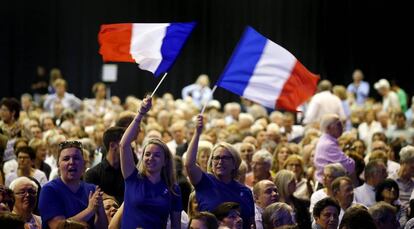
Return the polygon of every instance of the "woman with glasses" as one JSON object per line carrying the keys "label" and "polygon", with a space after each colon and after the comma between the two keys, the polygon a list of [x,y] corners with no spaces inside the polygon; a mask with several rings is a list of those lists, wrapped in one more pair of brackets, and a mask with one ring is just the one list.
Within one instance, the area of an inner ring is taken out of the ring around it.
{"label": "woman with glasses", "polygon": [[16,172],[9,173],[6,177],[5,184],[6,186],[10,186],[11,182],[17,178],[20,177],[24,176],[31,177],[35,178],[42,186],[46,184],[48,181],[46,176],[44,172],[38,169],[33,168],[33,164],[35,160],[36,156],[36,154],[34,150],[30,147],[26,146],[22,147],[20,147],[16,149],[17,160],[18,164],[18,168]]}
{"label": "woman with glasses", "polygon": [[313,182],[305,178],[304,162],[301,156],[297,155],[294,154],[289,156],[284,163],[283,168],[284,169],[294,172],[295,176],[296,184],[296,190],[294,194],[295,197],[306,200],[310,200],[310,198],[313,192]]}
{"label": "woman with glasses", "polygon": [[25,228],[30,228],[32,229],[37,228],[41,229],[41,221],[40,216],[33,214],[36,206],[38,186],[35,182],[26,177],[19,177],[10,184],[10,188],[13,190],[15,198],[15,203],[13,208],[13,212],[21,217],[25,222]]}
{"label": "woman with glasses", "polygon": [[140,131],[140,122],[151,107],[151,98],[147,97],[143,101],[137,114],[126,130],[120,142],[120,161],[122,174],[125,181],[124,209],[122,217],[121,228],[165,228],[169,215],[171,222],[171,228],[176,229],[181,228],[181,215],[182,207],[180,190],[178,185],[176,184],[172,154],[165,143],[160,140],[155,138],[149,139],[143,147],[143,152],[137,167],[134,162],[131,144],[136,138]]}
{"label": "woman with glasses", "polygon": [[202,115],[198,115],[195,133],[191,141],[188,149],[185,163],[185,167],[191,183],[195,188],[197,202],[199,211],[212,211],[221,204],[225,202],[235,202],[240,204],[241,212],[241,217],[243,220],[243,228],[251,228],[251,225],[254,224],[254,202],[251,190],[244,185],[236,181],[237,172],[241,162],[240,156],[236,149],[230,144],[223,142],[216,144],[213,149],[209,159],[207,173],[203,171],[196,163],[198,144],[203,127],[203,119]]}
{"label": "woman with glasses", "polygon": [[71,220],[87,222],[90,228],[107,228],[108,225],[102,198],[103,193],[100,188],[92,184],[86,183],[80,179],[83,174],[85,169],[85,163],[82,151],[82,144],[78,141],[65,141],[59,144],[58,159],[58,163],[59,177],[47,183],[42,189],[40,194],[39,207],[42,219],[43,228],[56,228],[60,222],[69,219]]}
{"label": "woman with glasses", "polygon": [[[375,189],[375,197],[377,202],[379,202],[383,201],[391,205],[396,208],[397,212],[396,216],[402,228],[406,224],[407,220],[407,210],[408,212],[407,206],[401,205],[401,203],[399,199],[399,193],[400,195],[398,183],[391,179],[385,179],[385,180],[377,185]],[[414,211],[414,209],[411,209],[411,211]]]}

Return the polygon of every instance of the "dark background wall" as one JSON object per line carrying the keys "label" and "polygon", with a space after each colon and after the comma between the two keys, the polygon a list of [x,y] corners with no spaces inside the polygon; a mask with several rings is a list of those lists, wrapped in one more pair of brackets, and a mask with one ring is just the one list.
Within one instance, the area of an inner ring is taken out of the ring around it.
{"label": "dark background wall", "polygon": [[[290,51],[309,69],[336,84],[349,84],[353,68],[362,68],[366,78],[371,84],[380,78],[398,79],[402,87],[412,96],[414,87],[411,81],[414,72],[412,55],[414,38],[412,31],[414,20],[408,2],[378,0],[370,2],[353,0],[343,1],[315,0],[121,0],[114,1],[104,0],[45,0],[31,1],[17,0],[4,2],[0,8],[0,25],[2,30],[0,34],[0,97],[9,96],[19,96],[24,92],[29,91],[30,83],[34,78],[36,66],[43,65],[48,69],[59,66],[68,82],[70,91],[81,97],[91,97],[91,85],[101,79],[102,59],[98,52],[97,36],[100,24],[127,22],[181,22],[197,20],[198,24],[158,94],[168,91],[179,97],[182,87],[193,82],[200,73],[208,73],[213,82],[218,78],[238,41],[246,25],[251,25],[261,33]],[[158,80],[152,77],[151,73],[140,70],[134,63],[119,63],[118,82],[111,85],[112,93],[124,97],[131,94],[141,97],[147,92],[153,90]],[[224,102],[238,98],[219,88],[214,96]],[[378,96],[372,89],[372,96]]]}

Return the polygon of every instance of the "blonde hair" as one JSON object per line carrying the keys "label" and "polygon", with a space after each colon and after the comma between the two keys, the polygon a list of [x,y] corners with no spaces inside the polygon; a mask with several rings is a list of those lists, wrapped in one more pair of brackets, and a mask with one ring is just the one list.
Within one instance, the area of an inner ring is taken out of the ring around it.
{"label": "blonde hair", "polygon": [[283,165],[283,169],[286,169],[287,165],[291,162],[294,161],[298,161],[302,170],[302,174],[301,175],[303,176],[305,170],[304,167],[304,162],[302,157],[298,155],[294,154],[289,156],[288,157],[285,161]]}
{"label": "blonde hair", "polygon": [[279,190],[280,198],[286,199],[287,196],[288,198],[288,184],[293,180],[295,180],[295,174],[291,171],[283,169],[276,173],[275,177],[274,178],[274,182],[278,189]]}
{"label": "blonde hair", "polygon": [[235,165],[235,167],[232,172],[232,178],[236,178],[238,173],[238,169],[242,161],[239,153],[231,144],[224,142],[219,142],[221,143],[217,143],[213,148],[208,161],[207,171],[210,173],[214,174],[212,170],[212,157],[214,156],[214,152],[218,149],[220,148],[224,148],[226,150],[232,155]]}
{"label": "blonde hair", "polygon": [[275,149],[273,155],[272,171],[273,170],[275,172],[279,171],[282,168],[279,168],[278,155],[279,154],[281,149],[286,148],[287,148],[289,156],[290,155],[292,155],[292,151],[288,143],[279,143]]}
{"label": "blonde hair", "polygon": [[141,175],[145,175],[145,163],[143,162],[143,158],[145,154],[145,151],[148,146],[152,144],[158,146],[163,150],[165,158],[165,165],[162,167],[161,172],[161,178],[166,184],[169,191],[175,195],[179,195],[175,192],[174,188],[174,184],[176,184],[175,170],[173,157],[171,152],[165,143],[163,142],[159,139],[153,138],[154,139],[149,139],[146,143],[143,148],[143,151],[140,162],[138,164],[138,173]]}

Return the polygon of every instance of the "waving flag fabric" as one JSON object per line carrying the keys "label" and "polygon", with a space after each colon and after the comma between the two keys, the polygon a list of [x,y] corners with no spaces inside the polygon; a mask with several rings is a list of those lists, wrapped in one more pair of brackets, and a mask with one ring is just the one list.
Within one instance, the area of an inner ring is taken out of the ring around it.
{"label": "waving flag fabric", "polygon": [[196,24],[194,21],[189,23],[132,23],[110,24],[102,25],[98,37],[100,45],[99,53],[102,55],[104,62],[112,61],[117,62],[135,62],[139,64],[139,68],[150,71],[156,76],[166,72],[170,69]]}
{"label": "waving flag fabric", "polygon": [[306,69],[290,52],[263,36],[252,28],[248,26],[219,80],[217,85],[239,95],[272,109],[282,109],[296,112],[296,108],[314,94],[319,77]]}

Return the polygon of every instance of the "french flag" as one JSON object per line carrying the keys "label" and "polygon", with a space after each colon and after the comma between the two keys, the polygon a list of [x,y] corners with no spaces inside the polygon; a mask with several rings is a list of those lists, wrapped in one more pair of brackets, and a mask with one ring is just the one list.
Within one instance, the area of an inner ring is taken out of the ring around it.
{"label": "french flag", "polygon": [[219,86],[271,109],[282,109],[290,111],[296,111],[298,107],[315,93],[319,77],[308,70],[288,51],[282,47],[268,39],[249,26],[244,33],[217,84]]}
{"label": "french flag", "polygon": [[156,77],[170,69],[192,31],[196,25],[196,22],[190,22],[188,23],[131,23],[109,24],[101,25],[100,31],[98,36],[98,40],[100,44],[100,48],[99,53],[102,55],[104,62],[112,61],[115,62],[131,62],[139,64],[139,68],[152,72]]}

